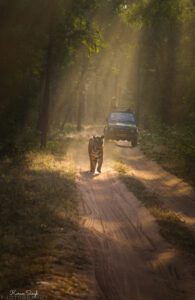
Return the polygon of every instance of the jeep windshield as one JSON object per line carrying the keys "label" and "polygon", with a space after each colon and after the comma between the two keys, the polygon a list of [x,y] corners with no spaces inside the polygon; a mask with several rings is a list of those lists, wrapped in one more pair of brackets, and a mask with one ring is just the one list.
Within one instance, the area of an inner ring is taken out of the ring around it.
{"label": "jeep windshield", "polygon": [[118,123],[118,122],[120,123],[135,124],[135,119],[134,114],[125,112],[114,112],[110,114],[109,119],[108,118],[109,123]]}

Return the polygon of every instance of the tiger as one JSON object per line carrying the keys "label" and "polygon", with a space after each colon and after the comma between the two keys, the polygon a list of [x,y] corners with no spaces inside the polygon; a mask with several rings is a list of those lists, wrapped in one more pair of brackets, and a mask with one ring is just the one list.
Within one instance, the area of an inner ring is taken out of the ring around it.
{"label": "tiger", "polygon": [[90,172],[95,173],[96,167],[97,164],[97,170],[100,174],[101,173],[101,169],[103,161],[103,144],[104,136],[94,136],[89,139],[88,147],[88,151],[90,163]]}

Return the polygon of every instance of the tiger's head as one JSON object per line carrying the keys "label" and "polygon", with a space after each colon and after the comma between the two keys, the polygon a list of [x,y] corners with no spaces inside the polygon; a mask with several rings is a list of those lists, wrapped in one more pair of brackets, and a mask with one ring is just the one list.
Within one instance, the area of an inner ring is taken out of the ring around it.
{"label": "tiger's head", "polygon": [[103,145],[104,136],[93,136],[93,139],[94,145],[96,149],[97,150],[98,150],[102,149]]}

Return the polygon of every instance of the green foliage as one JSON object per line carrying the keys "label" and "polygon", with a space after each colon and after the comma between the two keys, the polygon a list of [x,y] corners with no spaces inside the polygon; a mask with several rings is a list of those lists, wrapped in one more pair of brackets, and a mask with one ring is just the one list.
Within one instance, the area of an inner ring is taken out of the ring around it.
{"label": "green foliage", "polygon": [[[120,13],[122,20],[131,27],[131,31],[138,32],[139,37],[135,44],[137,51],[135,57],[136,60],[135,65],[136,70],[135,74],[137,83],[133,99],[139,118],[141,124],[150,122],[150,119],[158,119],[160,122],[169,126],[185,123],[184,126],[195,122],[194,113],[195,109],[194,102],[194,75],[194,29],[195,6],[193,0],[174,0],[166,1],[144,0],[130,2],[121,6]],[[183,120],[183,115],[188,116]]]}
{"label": "green foliage", "polygon": [[[34,145],[36,138],[36,132],[34,122],[36,122],[35,116],[28,119],[27,123],[27,116],[30,112],[31,107],[30,103],[30,99],[21,97],[13,102],[10,106],[8,105],[1,114],[0,121],[0,133],[1,137],[0,148],[0,155],[11,155],[15,156],[23,154],[27,150],[28,150]],[[31,113],[32,116],[32,110]]]}
{"label": "green foliage", "polygon": [[[50,91],[54,98],[57,88],[57,83],[76,56],[80,47],[88,54],[98,53],[101,47],[102,38],[97,24],[90,19],[90,11],[96,7],[96,1],[85,0],[77,2],[72,1],[68,4],[65,0],[55,1],[40,0],[31,2],[29,1],[21,0],[16,3],[12,1],[11,2],[1,1],[1,20],[2,24],[0,37],[0,41],[2,46],[0,50],[0,59],[1,63],[0,74],[2,81],[0,89],[1,100],[0,109],[0,133],[1,137],[0,150],[0,156],[8,155],[28,149],[33,142],[30,138],[28,142],[28,135],[37,135],[36,131],[41,102],[42,95],[40,91],[44,86],[46,73],[47,51],[50,32],[52,35],[52,48],[51,61],[52,75]],[[36,115],[32,123],[28,116],[33,114]],[[52,34],[51,31],[51,20],[52,18]],[[31,125],[29,128],[29,121]]]}
{"label": "green foliage", "polygon": [[195,129],[193,125],[190,127],[182,127],[184,126],[176,127],[156,126],[155,130],[150,131],[146,130],[142,130],[140,133],[140,140],[141,146],[145,153],[162,164],[165,168],[177,175],[181,176],[188,180],[194,185],[195,179]]}
{"label": "green foliage", "polygon": [[[69,157],[66,157],[67,146],[62,143],[57,145],[61,150],[61,154],[55,151],[49,152],[38,152],[28,153],[26,160],[16,164],[13,164],[8,160],[1,161],[0,168],[0,187],[1,191],[0,214],[0,234],[1,238],[0,261],[0,290],[1,294],[15,288],[21,290],[26,287],[33,286],[45,276],[49,276],[53,281],[48,290],[43,293],[54,293],[53,298],[56,299],[55,291],[53,285],[57,273],[62,278],[66,279],[65,283],[60,284],[68,293],[68,289],[78,290],[78,293],[84,292],[79,285],[85,285],[78,280],[76,289],[74,284],[69,278],[79,271],[87,261],[84,255],[83,247],[79,239],[78,230],[78,216],[77,205],[78,197],[75,184],[75,168]],[[63,271],[59,274],[59,264]]]}
{"label": "green foliage", "polygon": [[174,20],[183,21],[188,21],[193,18],[195,11],[194,4],[193,6],[193,1],[189,0],[173,0],[167,1],[143,0],[139,0],[132,3],[123,5],[120,6],[120,15],[126,23],[131,24],[136,24],[141,27],[145,26],[152,26],[160,24],[164,24],[165,26],[169,23]]}
{"label": "green foliage", "polygon": [[49,42],[51,37],[50,71],[51,75],[48,91],[50,95],[49,120],[51,132],[63,128],[66,123],[78,121],[81,114],[83,121],[104,120],[112,104],[113,98],[119,105],[132,106],[136,111],[140,125],[150,129],[150,120],[155,119],[168,126],[173,126],[183,123],[183,115],[187,116],[185,120],[185,126],[195,122],[194,55],[195,51],[194,36],[194,24],[195,6],[193,0],[173,0],[167,1],[145,0],[132,1],[118,0],[89,0],[75,1],[57,0],[53,1],[43,0],[32,1],[20,0],[16,2],[3,0],[0,4],[0,20],[1,25],[0,36],[0,72],[1,82],[0,93],[1,97],[0,110],[0,156],[26,151],[36,142],[38,135],[37,130],[43,122],[42,107],[47,68]]}

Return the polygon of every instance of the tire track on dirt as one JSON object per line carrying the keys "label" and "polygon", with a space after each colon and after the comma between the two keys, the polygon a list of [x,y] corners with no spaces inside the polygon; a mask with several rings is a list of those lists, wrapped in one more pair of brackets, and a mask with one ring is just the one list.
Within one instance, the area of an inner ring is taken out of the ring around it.
{"label": "tire track on dirt", "polygon": [[134,176],[140,180],[149,190],[154,191],[161,197],[165,205],[179,214],[189,227],[195,231],[195,190],[189,184],[185,182],[181,179],[165,170],[158,164],[154,161],[149,160],[140,150],[139,147],[133,148],[127,147],[126,142],[120,142],[113,144],[107,144],[108,149],[114,146],[114,155],[116,159],[122,161],[130,167],[132,176]]}
{"label": "tire track on dirt", "polygon": [[[81,194],[80,208],[81,230],[85,242],[87,255],[92,262],[94,277],[91,281],[95,281],[96,291],[96,300],[195,300],[195,290],[193,270],[190,265],[190,262],[174,249],[160,236],[158,225],[148,211],[134,195],[128,191],[111,167],[113,158],[118,157],[115,153],[114,145],[106,144],[105,151],[105,160],[103,166],[103,173],[98,176],[92,176],[87,172],[89,163],[87,153],[87,145],[84,143],[77,148],[70,148],[71,155],[78,166],[77,184]],[[134,160],[130,149],[116,149],[122,151],[122,156],[130,160]],[[142,171],[142,176],[145,169],[145,165]],[[91,288],[95,288],[93,283]],[[85,136],[86,141],[88,137]],[[135,158],[137,164],[137,157]]]}
{"label": "tire track on dirt", "polygon": [[166,299],[175,300],[194,299],[194,293],[189,294],[185,288],[186,281],[191,282],[190,276],[186,275],[185,268],[183,269],[182,261],[175,250],[158,235],[158,227],[153,218],[148,212],[126,188],[117,177],[116,173],[110,171],[98,176],[92,176],[81,169],[78,179],[78,185],[82,195],[82,207],[81,212],[82,226],[87,246],[90,250],[90,254],[93,260],[96,280],[99,292],[96,299],[107,300],[162,300]]}

